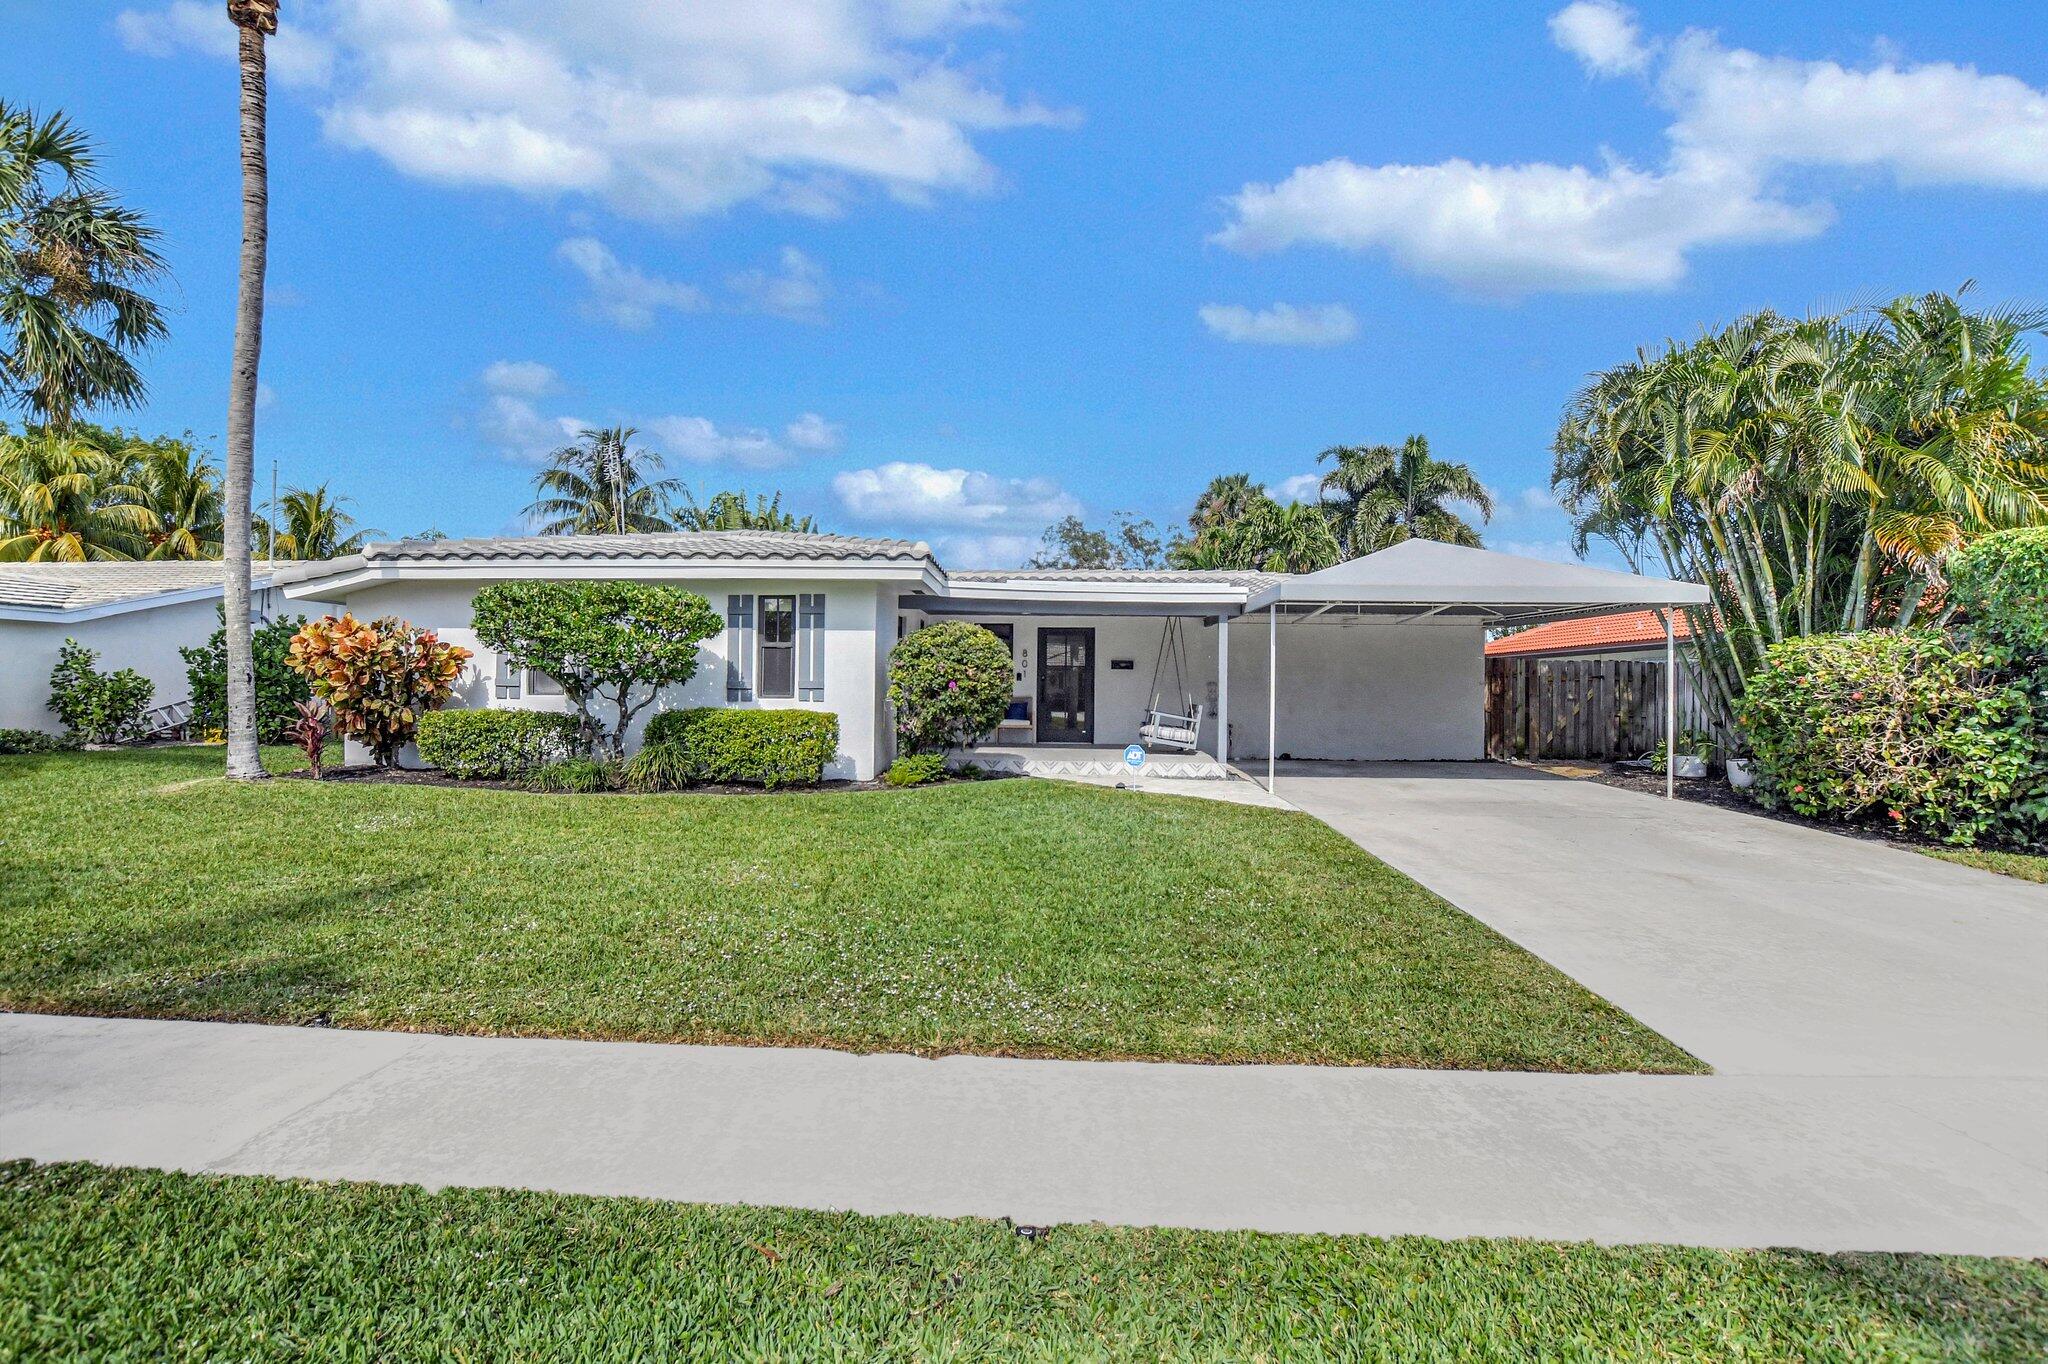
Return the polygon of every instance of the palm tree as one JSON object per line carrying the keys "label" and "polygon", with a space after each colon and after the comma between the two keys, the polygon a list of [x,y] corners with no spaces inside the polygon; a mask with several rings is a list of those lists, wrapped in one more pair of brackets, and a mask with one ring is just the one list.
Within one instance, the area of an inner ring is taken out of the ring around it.
{"label": "palm tree", "polygon": [[1258,503],[1268,499],[1264,485],[1253,482],[1248,474],[1238,473],[1215,477],[1198,497],[1188,520],[1189,529],[1197,538],[1206,530],[1229,525],[1241,519]]}
{"label": "palm tree", "polygon": [[1262,504],[1256,504],[1243,522],[1247,536],[1258,545],[1255,566],[1269,572],[1311,573],[1340,562],[1344,555],[1322,507],[1298,502],[1281,505],[1269,498]]}
{"label": "palm tree", "polygon": [[1482,520],[1490,520],[1493,508],[1490,494],[1468,465],[1433,459],[1426,436],[1410,435],[1398,450],[1386,445],[1367,447],[1335,446],[1320,452],[1318,460],[1336,465],[1322,481],[1321,492],[1347,558],[1356,558],[1414,537],[1473,547],[1481,544],[1480,533],[1450,508],[1452,503],[1466,503],[1478,510]]}
{"label": "palm tree", "polygon": [[356,527],[353,519],[344,509],[352,499],[333,496],[324,482],[310,489],[287,488],[279,499],[273,555],[279,559],[304,560],[326,560],[357,553],[366,541],[383,533],[379,530]]}
{"label": "palm tree", "polygon": [[816,531],[815,519],[809,516],[799,517],[782,509],[780,491],[771,496],[757,495],[750,505],[746,491],[720,491],[701,504],[688,489],[683,488],[681,503],[674,510],[674,529],[694,531],[760,530],[810,534]]}
{"label": "palm tree", "polygon": [[266,38],[278,30],[277,0],[227,0],[227,16],[237,26],[240,85],[240,144],[242,171],[242,228],[237,315],[231,376],[226,457],[224,613],[227,675],[227,774],[230,779],[257,779],[266,776],[258,749],[250,593],[254,445],[267,247],[267,97]]}
{"label": "palm tree", "polygon": [[525,511],[542,535],[654,532],[674,529],[671,503],[682,490],[678,480],[650,478],[662,465],[658,454],[630,444],[638,432],[632,427],[581,430],[577,443],[555,451],[548,466],[535,477],[536,498]]}
{"label": "palm tree", "polygon": [[0,437],[0,561],[46,562],[138,559],[146,554],[158,519],[147,503],[147,490],[121,480],[122,459],[90,442],[44,430]]}
{"label": "palm tree", "polygon": [[179,441],[165,441],[141,448],[130,481],[142,489],[156,523],[149,533],[148,559],[220,559],[223,551],[223,511],[219,473],[205,454]]}
{"label": "palm tree", "polygon": [[166,333],[159,307],[140,290],[163,273],[155,228],[93,183],[94,156],[89,140],[60,113],[42,118],[0,101],[0,397],[23,408],[36,423],[63,431],[78,410],[99,405],[135,406],[146,390],[131,356]]}

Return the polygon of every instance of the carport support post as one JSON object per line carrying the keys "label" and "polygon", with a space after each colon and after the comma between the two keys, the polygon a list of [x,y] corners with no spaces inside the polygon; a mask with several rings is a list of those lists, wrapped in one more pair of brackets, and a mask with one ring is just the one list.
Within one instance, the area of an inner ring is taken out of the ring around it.
{"label": "carport support post", "polygon": [[1268,608],[1269,623],[1268,748],[1268,794],[1274,793],[1275,773],[1275,758],[1277,746],[1277,599]]}
{"label": "carport support post", "polygon": [[1218,761],[1227,768],[1229,761],[1229,617],[1219,615],[1217,622],[1217,754]]}
{"label": "carport support post", "polygon": [[1675,635],[1669,610],[1659,611],[1665,634],[1666,701],[1665,745],[1667,800],[1675,799],[1676,718],[1677,688],[1675,661]]}

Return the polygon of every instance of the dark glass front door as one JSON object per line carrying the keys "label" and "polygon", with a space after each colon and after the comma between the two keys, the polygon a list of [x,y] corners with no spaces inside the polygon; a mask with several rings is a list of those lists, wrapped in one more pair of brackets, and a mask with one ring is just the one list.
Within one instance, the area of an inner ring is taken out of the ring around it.
{"label": "dark glass front door", "polygon": [[1042,628],[1039,632],[1039,670],[1037,716],[1037,738],[1040,743],[1091,743],[1094,736],[1094,629],[1084,628]]}

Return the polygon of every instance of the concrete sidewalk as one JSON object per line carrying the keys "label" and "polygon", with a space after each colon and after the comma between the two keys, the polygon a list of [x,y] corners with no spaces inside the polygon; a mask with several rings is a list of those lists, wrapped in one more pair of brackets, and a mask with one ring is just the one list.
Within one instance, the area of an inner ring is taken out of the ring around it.
{"label": "concrete sidewalk", "polygon": [[2002,1079],[1582,1076],[864,1056],[818,1051],[472,1038],[219,1024],[0,1015],[0,1155],[296,1176],[529,1188],[861,1211],[1308,1231],[2040,1255],[2048,1252],[2048,1085]]}

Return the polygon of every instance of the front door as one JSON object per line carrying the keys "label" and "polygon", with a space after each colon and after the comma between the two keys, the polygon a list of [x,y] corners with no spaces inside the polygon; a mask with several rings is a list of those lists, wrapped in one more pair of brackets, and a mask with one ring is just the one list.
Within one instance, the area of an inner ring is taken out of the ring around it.
{"label": "front door", "polygon": [[1094,736],[1094,630],[1090,628],[1042,628],[1039,632],[1039,672],[1037,706],[1037,740],[1042,743],[1092,743]]}

